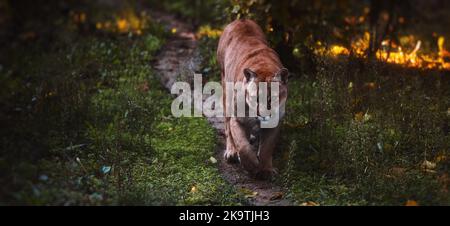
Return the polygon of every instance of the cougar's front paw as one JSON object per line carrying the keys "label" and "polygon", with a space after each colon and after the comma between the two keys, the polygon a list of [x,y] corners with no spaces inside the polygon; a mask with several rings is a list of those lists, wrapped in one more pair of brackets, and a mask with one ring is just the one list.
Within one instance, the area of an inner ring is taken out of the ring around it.
{"label": "cougar's front paw", "polygon": [[256,173],[258,168],[259,162],[257,155],[257,154],[249,145],[249,147],[244,149],[239,152],[239,158],[240,162],[244,169],[248,171],[249,173],[254,174]]}
{"label": "cougar's front paw", "polygon": [[235,152],[231,150],[227,149],[226,151],[225,149],[224,155],[224,159],[229,163],[239,163],[239,158],[236,152]]}

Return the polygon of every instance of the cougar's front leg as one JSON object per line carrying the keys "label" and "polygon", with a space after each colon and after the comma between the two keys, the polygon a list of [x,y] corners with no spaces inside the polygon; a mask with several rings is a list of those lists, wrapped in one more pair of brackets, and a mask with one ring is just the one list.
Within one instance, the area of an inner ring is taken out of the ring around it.
{"label": "cougar's front leg", "polygon": [[[238,155],[233,139],[231,132],[230,125],[230,117],[224,117],[225,130],[226,142],[226,149],[224,153],[224,159],[229,163],[235,163],[239,162]],[[226,88],[225,75],[223,69],[222,69],[221,73],[223,94],[222,98],[222,101],[223,111],[225,115],[223,116],[226,116],[229,109],[227,109],[226,100],[227,93],[226,92]]]}
{"label": "cougar's front leg", "polygon": [[272,163],[273,155],[279,132],[279,127],[274,128],[266,129],[261,129],[260,133],[259,150],[259,158],[260,162],[259,169],[257,175],[258,177],[262,179],[266,179],[270,177],[276,171],[274,171]]}
{"label": "cougar's front leg", "polygon": [[248,139],[246,131],[241,124],[236,118],[230,118],[230,126],[232,138],[233,140],[239,156],[240,162],[244,168],[252,174],[256,173],[258,168],[259,162],[256,151],[254,151]]}
{"label": "cougar's front leg", "polygon": [[228,117],[226,118],[225,119],[225,125],[226,145],[226,149],[224,153],[224,157],[227,162],[231,163],[235,163],[239,162],[238,155],[234,142],[231,132],[230,127],[230,118]]}

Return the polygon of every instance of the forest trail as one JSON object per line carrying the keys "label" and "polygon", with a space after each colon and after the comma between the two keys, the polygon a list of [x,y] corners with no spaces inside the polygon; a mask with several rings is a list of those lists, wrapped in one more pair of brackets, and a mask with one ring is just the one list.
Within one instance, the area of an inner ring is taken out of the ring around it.
{"label": "forest trail", "polygon": [[[160,76],[163,86],[169,91],[175,81],[184,81],[191,82],[192,75],[199,70],[201,60],[201,56],[198,54],[196,37],[192,26],[176,18],[172,15],[160,12],[152,12],[153,17],[170,30],[172,34],[167,40],[164,46],[156,57],[153,65],[156,70],[156,74]],[[269,181],[262,181],[251,178],[238,164],[229,164],[224,161],[223,154],[225,144],[224,127],[222,118],[207,118],[211,125],[217,130],[218,144],[216,148],[215,157],[218,161],[217,165],[222,176],[226,181],[234,186],[237,190],[247,195],[249,204],[260,206],[270,205],[283,206],[292,205],[292,203],[284,197],[284,193],[280,187],[275,185]]]}

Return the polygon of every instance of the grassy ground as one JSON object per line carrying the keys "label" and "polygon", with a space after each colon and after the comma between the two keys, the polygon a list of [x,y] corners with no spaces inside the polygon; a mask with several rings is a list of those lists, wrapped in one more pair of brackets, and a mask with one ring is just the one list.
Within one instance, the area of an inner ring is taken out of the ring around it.
{"label": "grassy ground", "polygon": [[439,73],[419,73],[384,65],[377,65],[362,72],[368,76],[360,80],[346,79],[348,69],[345,62],[329,62],[325,60],[319,64],[319,71],[315,76],[304,75],[290,84],[290,100],[287,107],[288,111],[284,124],[283,149],[288,150],[280,161],[288,161],[284,173],[288,179],[284,182],[293,198],[301,202],[310,201],[328,205],[366,204],[401,205],[412,199],[422,205],[448,205],[450,201],[448,191],[449,153],[448,116],[448,81]]}
{"label": "grassy ground", "polygon": [[[0,204],[91,205],[184,205],[191,204],[214,205],[239,205],[242,199],[220,176],[215,164],[208,159],[213,155],[216,140],[214,131],[204,118],[172,118],[170,111],[171,99],[161,87],[150,62],[162,45],[167,34],[159,24],[154,23],[149,15],[131,7],[118,10],[81,4],[77,11],[53,16],[48,20],[55,21],[55,27],[50,31],[29,31],[23,40],[15,39],[9,47],[2,50],[2,63],[0,69],[2,87],[1,96],[1,112],[0,193]],[[44,21],[34,21],[31,27],[36,28]],[[132,27],[133,18],[139,21],[139,27]]]}

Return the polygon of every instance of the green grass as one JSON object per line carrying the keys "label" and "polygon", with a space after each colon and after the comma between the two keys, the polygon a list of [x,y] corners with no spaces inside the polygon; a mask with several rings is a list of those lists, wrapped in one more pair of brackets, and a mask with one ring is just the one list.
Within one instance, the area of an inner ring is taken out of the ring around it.
{"label": "green grass", "polygon": [[[318,66],[319,73],[314,76],[304,75],[291,81],[286,117],[284,124],[282,141],[285,145],[280,148],[286,152],[278,161],[290,161],[282,171],[291,180],[283,182],[289,194],[299,203],[312,201],[325,205],[403,205],[408,200],[415,200],[421,205],[449,205],[447,174],[449,165],[448,159],[449,137],[445,127],[448,120],[448,89],[445,76],[438,72],[416,72],[387,65],[376,65],[369,69],[364,69],[366,77],[355,77],[348,79],[345,62],[324,60]],[[436,163],[436,167],[428,171],[421,166],[425,160]],[[370,82],[374,82],[376,87],[371,89],[366,86]]]}
{"label": "green grass", "polygon": [[[17,45],[3,51],[11,53],[11,59],[2,65],[1,78],[6,87],[2,91],[2,116],[0,167],[0,203],[8,205],[24,204],[29,205],[240,205],[244,200],[222,179],[215,164],[209,160],[214,154],[216,143],[215,131],[204,118],[172,118],[170,110],[171,98],[163,88],[151,65],[151,61],[164,42],[167,34],[159,24],[153,23],[138,35],[130,33],[121,34],[110,31],[101,32],[92,30],[77,29],[70,19],[63,16],[61,26],[52,31],[53,42],[40,45],[18,41]],[[95,20],[85,22],[95,24]]]}

